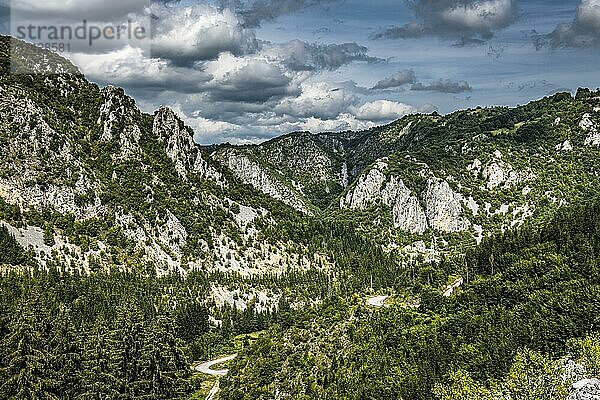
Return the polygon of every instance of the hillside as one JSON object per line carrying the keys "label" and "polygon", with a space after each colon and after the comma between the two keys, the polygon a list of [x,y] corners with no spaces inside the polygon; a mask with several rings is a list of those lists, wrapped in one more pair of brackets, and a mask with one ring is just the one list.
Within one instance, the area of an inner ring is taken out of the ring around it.
{"label": "hillside", "polygon": [[[33,250],[35,263],[44,266],[49,262],[63,262],[71,269],[85,271],[117,265],[129,268],[152,268],[161,273],[194,269],[210,271],[233,271],[244,274],[270,273],[292,268],[310,269],[316,258],[305,256],[295,244],[262,240],[258,220],[266,225],[275,224],[283,217],[287,220],[296,218],[294,211],[243,185],[193,142],[193,133],[169,108],[162,108],[151,115],[140,112],[135,103],[122,89],[111,87],[101,89],[85,80],[82,75],[63,74],[45,75],[12,75],[8,73],[8,39],[3,38],[0,44],[3,69],[0,75],[0,136],[3,146],[0,188],[1,220],[24,247]],[[31,46],[15,42],[16,46],[26,47],[24,54],[41,52]],[[59,71],[68,67],[55,66]]]}
{"label": "hillside", "polygon": [[[364,132],[332,134],[293,133],[256,146],[237,147],[223,146],[214,151],[217,158],[223,160],[243,180],[258,189],[279,198],[299,211],[315,213],[329,217],[357,221],[368,235],[379,237],[390,249],[412,245],[407,249],[413,251],[419,241],[426,243],[425,254],[452,251],[480,243],[483,238],[520,226],[527,220],[544,221],[560,206],[575,203],[596,193],[597,167],[595,161],[600,143],[598,120],[600,116],[600,94],[581,88],[574,99],[569,93],[561,93],[515,108],[496,107],[471,109],[447,115],[411,115],[391,124]],[[240,159],[255,166],[250,169]]]}
{"label": "hillside", "polygon": [[[597,199],[587,206],[566,208],[541,228],[529,226],[485,242],[465,256],[463,270],[468,279],[454,295],[445,296],[430,286],[415,285],[405,295],[392,297],[383,307],[377,308],[357,296],[345,299],[332,298],[317,310],[309,310],[269,329],[257,343],[239,355],[222,386],[222,399],[258,399],[281,398],[306,399],[422,399],[458,400],[479,399],[567,399],[592,399],[598,392],[592,383],[585,391],[570,385],[588,378],[597,378],[599,373],[600,273],[598,258],[600,247],[600,204]],[[410,298],[419,297],[416,308]]]}
{"label": "hillside", "polygon": [[[563,399],[574,393],[570,383],[598,376],[598,290],[600,93],[580,88],[575,96],[563,92],[515,108],[497,107],[471,109],[448,114],[413,114],[385,126],[358,132],[324,133],[295,132],[255,145],[196,145],[193,131],[168,107],[144,114],[122,88],[92,84],[69,61],[53,53],[7,37],[0,37],[0,308],[0,398],[37,399],[108,398],[199,399],[221,385],[220,399]],[[225,379],[191,373],[193,363],[238,353]],[[11,49],[14,61],[32,73],[11,74]]]}

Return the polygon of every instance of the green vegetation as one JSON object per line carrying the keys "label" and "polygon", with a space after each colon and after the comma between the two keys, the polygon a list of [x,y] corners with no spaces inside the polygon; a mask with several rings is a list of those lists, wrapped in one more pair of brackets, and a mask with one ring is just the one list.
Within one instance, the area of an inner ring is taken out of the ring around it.
{"label": "green vegetation", "polygon": [[6,227],[0,225],[0,264],[19,265],[25,264],[27,261],[26,255],[24,250],[10,233]]}
{"label": "green vegetation", "polygon": [[[174,118],[177,137],[164,138],[154,116],[142,113],[120,88],[100,89],[80,75],[10,75],[8,38],[0,38],[0,91],[15,104],[1,109],[0,142],[4,150],[0,178],[7,181],[0,204],[0,239],[0,399],[203,399],[217,379],[192,373],[193,363],[239,352],[221,386],[220,399],[477,399],[562,400],[574,376],[564,378],[564,358],[571,357],[586,371],[580,377],[600,376],[600,212],[597,147],[583,145],[588,132],[579,125],[585,112],[597,122],[598,93],[580,89],[575,97],[563,92],[517,108],[476,108],[446,115],[411,115],[391,124],[361,132],[286,135],[258,146],[217,146],[207,149],[189,143],[190,129]],[[420,203],[430,177],[443,179],[465,200],[473,196],[479,212],[462,209],[472,228],[465,232],[410,234],[394,228],[393,207],[377,201],[364,209],[340,209],[340,198],[354,188],[360,175],[382,159],[387,166],[384,175],[401,179]],[[241,152],[308,205],[314,216],[305,215],[239,180],[218,158],[223,149]],[[68,69],[65,60],[20,43],[26,56],[17,62],[35,65],[42,55]],[[423,253],[398,250],[420,242],[433,248],[434,257],[425,263]],[[507,179],[492,186],[483,169],[495,163]],[[364,300],[373,294],[392,294],[381,308],[369,306]],[[462,276],[464,284],[448,297],[443,297],[444,288]],[[483,244],[475,246],[474,223],[483,227]],[[201,170],[177,168],[198,161]],[[575,150],[559,150],[567,140]]]}
{"label": "green vegetation", "polygon": [[253,399],[270,398],[277,391],[298,399],[308,398],[339,399],[391,398],[406,399],[455,399],[494,398],[494,392],[513,393],[510,398],[525,399],[558,399],[568,385],[559,379],[561,372],[556,359],[567,355],[567,347],[585,365],[590,376],[597,376],[598,352],[600,348],[597,337],[600,320],[600,271],[597,254],[600,249],[600,201],[587,206],[562,210],[553,220],[542,228],[527,228],[489,240],[466,256],[461,272],[469,279],[457,295],[447,298],[430,286],[415,285],[413,290],[422,297],[419,309],[406,308],[399,304],[375,310],[368,308],[359,297],[333,298],[317,310],[307,310],[302,317],[288,324],[274,326],[259,340],[236,359],[231,373],[222,385],[222,399]]}

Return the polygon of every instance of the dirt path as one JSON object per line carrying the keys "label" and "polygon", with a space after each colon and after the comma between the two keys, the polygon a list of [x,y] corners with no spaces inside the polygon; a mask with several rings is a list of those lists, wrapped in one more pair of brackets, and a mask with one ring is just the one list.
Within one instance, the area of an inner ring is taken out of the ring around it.
{"label": "dirt path", "polygon": [[459,288],[463,283],[463,278],[459,276],[450,286],[449,284],[443,294],[444,297],[449,297],[454,293],[455,289]]}
{"label": "dirt path", "polygon": [[[195,370],[202,373],[218,377],[225,376],[229,371],[228,369],[214,370],[212,366],[226,362],[234,359],[238,354],[234,354],[229,356],[224,357],[210,361],[205,362],[200,364],[195,367]],[[219,379],[216,379],[215,383],[211,390],[208,394],[205,400],[213,400],[215,396],[219,390]]]}
{"label": "dirt path", "polygon": [[217,370],[213,370],[212,367],[214,365],[226,362],[234,359],[238,355],[236,354],[210,361],[206,362],[200,364],[195,367],[196,371],[210,375],[217,376],[224,376],[228,373],[228,369]]}

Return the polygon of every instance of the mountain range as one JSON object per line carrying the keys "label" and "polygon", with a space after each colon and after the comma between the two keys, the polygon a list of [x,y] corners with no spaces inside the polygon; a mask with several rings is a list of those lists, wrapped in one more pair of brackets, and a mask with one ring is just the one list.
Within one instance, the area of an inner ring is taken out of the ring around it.
{"label": "mountain range", "polygon": [[[111,86],[101,88],[89,81],[66,59],[26,43],[0,37],[0,220],[3,245],[2,271],[49,270],[84,275],[114,271],[134,271],[151,276],[186,275],[196,272],[208,273],[211,286],[209,312],[224,304],[257,312],[278,310],[284,297],[298,309],[310,304],[323,304],[335,291],[345,296],[399,288],[398,277],[417,264],[417,272],[406,272],[406,282],[445,290],[447,280],[463,277],[473,251],[511,233],[547,228],[561,211],[593,200],[599,195],[600,92],[581,88],[574,94],[563,92],[516,107],[473,108],[448,114],[413,114],[383,126],[360,132],[291,133],[259,144],[200,146],[194,142],[194,132],[167,106],[147,115],[122,89]],[[418,297],[408,293],[403,306],[428,307],[424,312],[439,312],[441,308],[430,304],[425,290]],[[329,324],[347,340],[351,340],[345,322],[320,316],[319,329]],[[240,399],[239,382],[228,381],[226,395]],[[351,321],[356,305],[349,300],[341,308]],[[291,344],[290,332],[275,331],[272,337]],[[484,302],[481,287],[475,287],[472,302]],[[326,398],[334,392],[314,390],[315,396],[292,398]],[[405,391],[406,398],[426,398],[426,392]],[[15,64],[34,72],[29,74],[10,73]],[[461,298],[447,307],[463,308],[468,301]],[[293,391],[292,373],[281,387]],[[365,390],[374,398],[389,395]],[[384,323],[398,324],[386,313]],[[480,264],[469,271],[484,274]],[[476,377],[482,381],[492,375],[487,373]],[[333,368],[331,363],[317,364]]]}

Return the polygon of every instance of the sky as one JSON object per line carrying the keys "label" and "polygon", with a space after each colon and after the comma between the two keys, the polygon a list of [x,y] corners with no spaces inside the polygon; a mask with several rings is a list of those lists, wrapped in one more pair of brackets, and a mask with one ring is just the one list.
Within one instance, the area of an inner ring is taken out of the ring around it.
{"label": "sky", "polygon": [[[387,123],[410,113],[450,112],[468,107],[523,104],[558,91],[573,91],[580,87],[600,87],[600,0],[379,0],[166,0],[150,2],[143,0],[0,0],[0,31],[18,36],[17,26],[77,26],[84,20],[102,27],[131,21],[152,33],[141,40],[109,40],[102,36],[92,45],[76,43],[63,53],[91,80],[102,86],[109,84],[124,87],[144,111],[151,112],[161,106],[172,107],[194,130],[197,143],[257,143],[291,131],[330,131],[359,130]],[[42,38],[25,35],[24,40],[37,43]],[[56,38],[45,37],[42,42],[57,42]]]}

